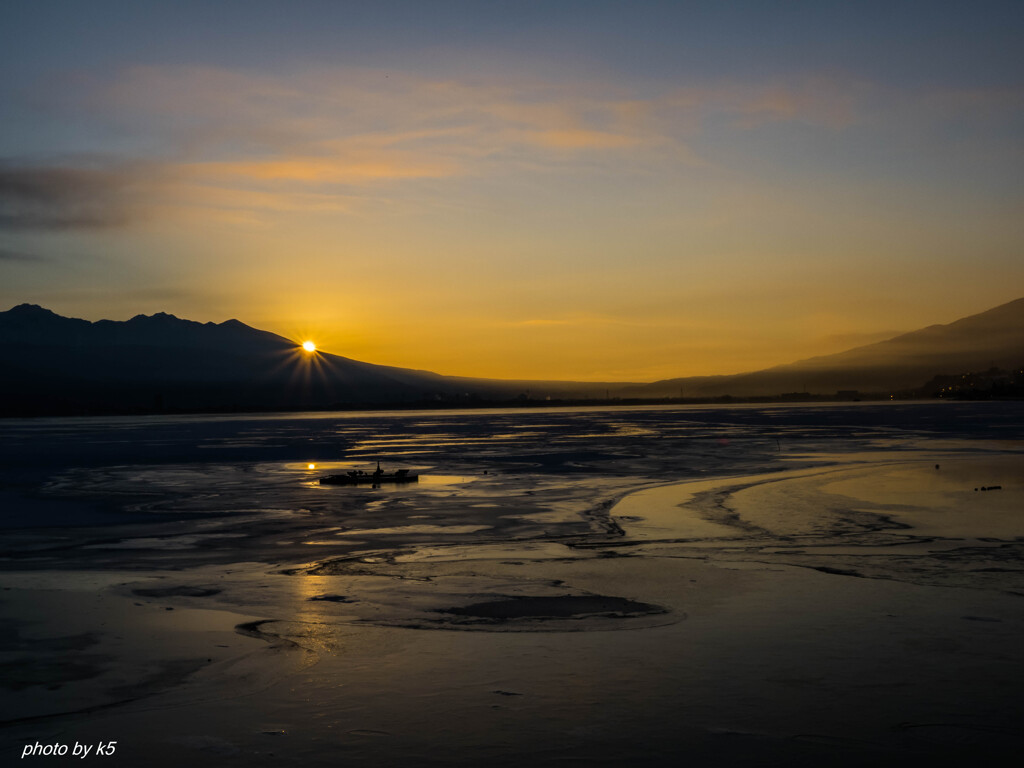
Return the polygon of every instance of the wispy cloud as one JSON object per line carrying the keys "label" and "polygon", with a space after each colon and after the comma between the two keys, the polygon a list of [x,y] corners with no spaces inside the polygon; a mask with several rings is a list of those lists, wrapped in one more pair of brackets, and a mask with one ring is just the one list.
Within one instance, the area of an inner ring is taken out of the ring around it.
{"label": "wispy cloud", "polygon": [[422,155],[471,155],[474,149],[512,142],[548,149],[603,149],[639,145],[643,140],[638,106],[615,95],[585,93],[575,84],[478,82],[434,79],[419,75],[358,69],[314,70],[283,77],[205,68],[133,67],[108,82],[74,79],[74,93],[66,92],[67,101],[92,111],[95,118],[115,122],[119,128],[160,136],[178,151],[200,161],[269,153],[302,154],[331,145],[414,147]]}
{"label": "wispy cloud", "polygon": [[452,175],[458,170],[454,163],[442,160],[432,161],[420,159],[408,153],[395,152],[347,156],[279,156],[267,159],[227,162],[190,163],[178,165],[177,170],[191,177],[221,183],[243,180],[262,182],[298,182],[315,185],[324,184],[359,184],[376,180],[392,180],[442,177]]}
{"label": "wispy cloud", "polygon": [[134,219],[139,213],[139,195],[150,173],[140,165],[117,162],[97,162],[93,157],[75,165],[75,158],[66,158],[58,165],[18,165],[10,163],[0,164],[0,230],[42,230],[95,229],[120,226]]}
{"label": "wispy cloud", "polygon": [[[147,214],[188,214],[257,221],[275,212],[303,211],[351,214],[408,192],[443,206],[443,183],[530,174],[605,181],[646,173],[674,184],[695,171],[719,172],[723,163],[742,168],[742,157],[718,150],[736,134],[789,121],[839,131],[892,107],[893,96],[882,87],[850,78],[800,77],[756,83],[718,82],[686,87],[647,87],[637,94],[620,84],[529,79],[436,78],[421,74],[352,68],[312,69],[283,76],[215,68],[135,66],[104,80],[79,74],[51,93],[72,116],[126,138],[144,162],[83,157],[0,165],[0,229],[94,229],[123,226]],[[923,99],[931,111],[962,112],[963,105],[988,109],[1022,104],[1019,92],[935,92]]]}
{"label": "wispy cloud", "polygon": [[135,164],[52,164],[0,168],[0,226],[12,229],[96,228],[124,225],[144,210],[249,211],[326,210],[351,212],[360,200],[378,200],[396,185],[486,176],[498,173],[624,174],[708,166],[692,145],[710,125],[723,121],[746,130],[771,121],[806,121],[834,128],[854,119],[862,88],[819,78],[754,86],[725,83],[697,88],[668,88],[638,96],[624,87],[597,82],[434,78],[419,74],[350,68],[302,71],[283,76],[205,67],[145,67],[129,67],[106,81],[79,74],[56,91],[64,108],[150,148],[144,169]]}
{"label": "wispy cloud", "polygon": [[12,169],[4,191],[3,225],[12,228],[102,227],[128,223],[146,204],[149,210],[206,212],[217,216],[292,210],[353,212],[361,201],[380,201],[400,185],[486,176],[502,169],[538,173],[550,168],[588,170],[615,165],[665,143],[665,137],[651,130],[648,106],[617,93],[611,95],[571,84],[474,82],[359,69],[312,70],[285,77],[198,67],[132,67],[105,81],[78,74],[56,92],[64,108],[121,136],[136,136],[134,146],[147,146],[148,179],[130,165],[91,167],[62,163]]}
{"label": "wispy cloud", "polygon": [[38,254],[0,248],[0,262],[12,262],[37,263],[49,261],[48,257]]}

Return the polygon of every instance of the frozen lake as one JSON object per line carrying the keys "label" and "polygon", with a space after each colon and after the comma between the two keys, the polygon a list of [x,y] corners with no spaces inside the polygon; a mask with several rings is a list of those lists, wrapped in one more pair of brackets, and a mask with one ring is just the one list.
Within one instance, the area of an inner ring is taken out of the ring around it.
{"label": "frozen lake", "polygon": [[[454,765],[542,763],[669,765],[684,757],[722,764],[836,765],[1003,754],[1020,734],[1024,684],[1019,638],[1024,627],[1024,407],[1018,403],[896,403],[847,405],[534,409],[4,421],[2,447],[2,611],[0,748],[17,758],[25,744],[118,740],[121,765],[278,765]],[[419,473],[419,484],[371,487],[320,486],[320,475],[376,467]]]}

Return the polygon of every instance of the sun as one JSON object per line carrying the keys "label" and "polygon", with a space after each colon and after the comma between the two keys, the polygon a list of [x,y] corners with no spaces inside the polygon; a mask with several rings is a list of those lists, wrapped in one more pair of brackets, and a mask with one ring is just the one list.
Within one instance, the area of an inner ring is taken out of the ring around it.
{"label": "sun", "polygon": [[307,340],[302,343],[302,348],[307,352],[311,353],[316,351],[316,346],[314,342]]}

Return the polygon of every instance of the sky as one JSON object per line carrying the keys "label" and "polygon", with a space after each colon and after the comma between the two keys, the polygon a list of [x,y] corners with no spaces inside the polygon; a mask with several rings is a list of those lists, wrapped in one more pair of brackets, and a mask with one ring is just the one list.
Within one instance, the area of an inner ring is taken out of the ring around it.
{"label": "sky", "polygon": [[1024,295],[1024,2],[621,2],[567,0],[490,2],[267,0],[204,2],[7,0],[0,7],[0,311],[27,301],[75,318],[120,320],[161,311],[204,322],[234,319],[358,360],[465,376],[620,381],[741,372],[843,350],[985,310]]}

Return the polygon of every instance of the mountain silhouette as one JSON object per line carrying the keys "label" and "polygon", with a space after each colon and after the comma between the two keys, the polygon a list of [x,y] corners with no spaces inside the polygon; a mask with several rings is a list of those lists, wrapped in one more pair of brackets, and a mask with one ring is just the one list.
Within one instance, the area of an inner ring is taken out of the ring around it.
{"label": "mountain silhouette", "polygon": [[[139,315],[127,321],[89,321],[64,317],[36,305],[23,304],[0,314],[0,359],[4,372],[0,385],[0,414],[215,410],[219,411],[318,408],[338,406],[429,401],[465,401],[471,398],[507,399],[522,393],[531,383],[444,376],[430,372],[371,364],[323,352],[305,354],[294,341],[231,319],[219,324],[188,321],[169,314]],[[566,382],[552,384],[551,390],[560,396],[585,396],[586,392]]]}
{"label": "mountain silhouette", "polygon": [[787,392],[806,392],[830,395],[842,390],[881,393],[918,388],[937,374],[957,374],[996,367],[1008,369],[1019,368],[1024,364],[1024,302],[1023,298],[944,325],[934,325],[880,342],[825,356],[815,357],[755,372],[724,376],[677,378],[625,389],[630,396],[656,397],[664,396],[713,397],[728,394],[741,397],[769,396]]}
{"label": "mountain silhouette", "polygon": [[285,410],[427,402],[466,403],[476,400],[540,399],[659,398],[761,397],[793,392],[832,394],[842,390],[881,393],[917,388],[936,375],[988,369],[993,366],[1015,368],[1024,364],[1024,298],[946,325],[935,325],[874,344],[745,374],[671,379],[647,384],[476,379],[373,364],[327,353],[304,354],[296,342],[232,319],[219,324],[188,321],[169,314],[139,315],[127,321],[90,321],[64,317],[36,305],[23,304],[0,314],[0,414],[123,413],[151,412]]}

